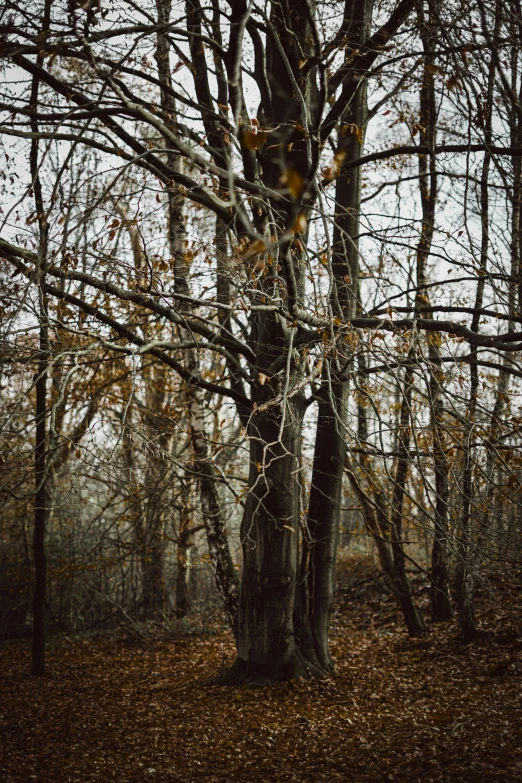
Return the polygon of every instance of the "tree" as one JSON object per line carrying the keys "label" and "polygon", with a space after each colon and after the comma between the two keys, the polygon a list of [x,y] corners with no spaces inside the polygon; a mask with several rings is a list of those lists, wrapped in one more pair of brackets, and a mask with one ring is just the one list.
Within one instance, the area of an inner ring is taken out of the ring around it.
{"label": "tree", "polygon": [[[478,366],[500,369],[500,380],[517,376],[512,360],[494,361],[521,349],[520,317],[510,289],[510,311],[486,309],[480,296],[472,307],[430,298],[433,258],[450,263],[459,245],[440,206],[440,176],[473,182],[471,166],[481,155],[518,164],[521,150],[516,132],[509,147],[492,136],[491,125],[469,122],[473,80],[483,76],[477,59],[486,49],[502,78],[497,39],[505,22],[498,21],[493,41],[488,33],[490,9],[480,3],[468,9],[405,0],[380,6],[346,0],[327,9],[317,2],[257,4],[161,0],[139,8],[125,1],[120,8],[45,5],[48,20],[14,5],[2,28],[4,62],[39,86],[39,106],[23,84],[2,101],[5,137],[42,145],[60,161],[47,205],[45,276],[36,276],[40,255],[30,248],[31,234],[9,218],[0,245],[3,258],[47,299],[73,309],[82,325],[74,329],[116,354],[151,360],[154,370],[144,372],[150,433],[156,428],[168,373],[179,379],[209,551],[218,589],[237,640],[238,658],[225,680],[255,684],[296,676],[321,675],[332,668],[327,636],[333,597],[337,540],[347,450],[363,449],[358,469],[349,461],[350,480],[414,634],[423,631],[406,576],[407,546],[403,539],[415,464],[424,484],[433,552],[431,571],[433,619],[450,617],[449,568],[452,556],[465,559],[470,548],[469,467],[461,501],[464,548],[452,553],[451,448],[462,448],[453,424],[462,414],[447,409],[450,398],[458,408],[458,382],[446,371],[446,363],[468,364],[474,397]],[[221,478],[207,421],[218,397],[228,420],[238,422],[248,451],[248,490],[236,498],[243,507],[241,589],[230,550],[219,489]],[[360,405],[358,443],[349,391],[356,376],[383,378],[403,367],[401,410],[389,427],[378,395],[365,391],[376,417],[373,425]],[[58,192],[72,160],[86,147],[92,155],[89,203],[81,201],[87,182],[77,188],[73,221],[61,222]],[[412,181],[420,186],[420,214],[412,192],[408,194],[409,224],[399,195],[396,202],[397,226],[384,211],[373,216],[363,206],[395,183],[398,195]],[[303,421],[317,402],[317,424],[308,505],[303,477]],[[487,283],[494,293],[519,273],[514,260],[509,274],[503,262]],[[463,141],[447,119],[456,114],[467,122],[468,136]],[[381,118],[394,111],[402,136],[394,138]],[[394,470],[385,467],[394,431]],[[377,150],[372,121],[388,145]],[[146,529],[160,529],[153,507]],[[448,352],[461,343],[471,347],[471,354]],[[466,38],[460,22],[478,20]],[[363,187],[373,183],[377,193],[363,198]],[[380,449],[380,476],[370,463]],[[468,280],[474,265],[459,260]],[[440,243],[445,234],[453,243],[446,253]],[[479,334],[476,315],[489,325]],[[468,161],[464,174],[453,160]],[[493,461],[486,476],[493,487]],[[373,151],[362,154],[370,137]],[[499,384],[498,401],[508,392]],[[496,330],[507,319],[508,331]]]}

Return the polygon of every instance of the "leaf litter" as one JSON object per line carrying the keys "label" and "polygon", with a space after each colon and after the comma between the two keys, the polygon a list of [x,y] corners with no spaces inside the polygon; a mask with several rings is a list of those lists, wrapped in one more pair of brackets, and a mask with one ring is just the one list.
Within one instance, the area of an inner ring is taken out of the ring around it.
{"label": "leaf litter", "polygon": [[213,782],[276,783],[332,781],[466,781],[522,781],[522,624],[518,605],[481,601],[482,638],[470,645],[459,641],[456,624],[431,625],[428,634],[415,641],[408,638],[394,605],[357,601],[356,596],[345,595],[335,619],[332,646],[337,672],[327,680],[284,683],[260,690],[234,689],[217,686],[212,679],[234,660],[234,647],[229,633],[219,629],[205,635],[142,643],[122,639],[54,637],[49,646],[49,675],[44,678],[29,678],[30,649],[26,639],[7,642],[0,651],[0,780],[4,783],[72,783],[204,781]]}

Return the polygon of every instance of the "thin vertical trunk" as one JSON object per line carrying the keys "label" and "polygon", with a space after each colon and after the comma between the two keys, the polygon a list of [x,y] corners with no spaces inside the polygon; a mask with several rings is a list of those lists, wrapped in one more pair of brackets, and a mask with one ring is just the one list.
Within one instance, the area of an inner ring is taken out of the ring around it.
{"label": "thin vertical trunk", "polygon": [[[47,258],[48,230],[39,171],[38,149],[38,123],[33,116],[31,122],[31,129],[35,136],[32,141],[30,152],[30,168],[39,232],[38,272],[39,358],[36,378],[35,437],[34,467],[35,475],[33,550],[34,566],[32,665],[32,675],[45,676],[46,668],[45,654],[46,624],[45,614],[47,579],[47,564],[45,542],[46,531],[47,497],[46,479],[47,469],[47,432],[46,421],[49,344],[47,306],[44,290]],[[31,92],[31,106],[33,113],[37,112],[39,83],[38,76],[33,76]],[[42,30],[48,30],[50,18],[50,0],[46,0],[42,22]],[[43,54],[38,52],[37,59],[38,66],[43,62]]]}
{"label": "thin vertical trunk", "polygon": [[[455,571],[455,602],[459,624],[463,638],[467,641],[474,639],[478,631],[474,608],[474,570],[478,565],[472,554],[472,518],[471,511],[474,493],[473,482],[473,428],[475,423],[479,382],[477,359],[479,354],[475,345],[471,347],[470,379],[470,393],[467,412],[468,428],[465,437],[461,519],[458,543],[458,560]],[[481,239],[479,276],[475,300],[475,313],[472,319],[471,330],[479,333],[480,310],[483,305],[484,289],[487,276],[489,243],[489,174],[491,162],[491,153],[486,150],[483,161],[480,188]],[[487,146],[491,145],[492,139],[493,102],[496,67],[495,57],[491,56],[488,74],[488,82],[486,99],[483,111],[484,121],[484,139]],[[497,2],[495,10],[495,27],[492,39],[497,40],[500,23],[500,4]]]}
{"label": "thin vertical trunk", "polygon": [[449,593],[449,559],[447,545],[449,498],[448,461],[446,453],[447,444],[444,430],[443,413],[443,394],[442,389],[443,373],[440,367],[440,357],[433,356],[430,377],[429,391],[431,422],[433,437],[433,464],[435,483],[435,512],[431,567],[431,614],[434,622],[442,622],[452,618],[453,614]]}
{"label": "thin vertical trunk", "polygon": [[[168,437],[162,411],[165,400],[167,385],[167,374],[164,364],[144,363],[142,370],[145,383],[145,394],[146,410],[143,415],[143,422],[146,435],[151,447],[146,458],[144,490],[146,494],[143,499],[142,506],[143,547],[142,552],[142,586],[143,596],[142,607],[145,618],[151,618],[164,613],[168,605],[168,600],[165,579],[165,502],[164,497],[170,477],[169,466],[163,455],[168,451]],[[147,326],[143,326],[143,331],[148,332]]]}
{"label": "thin vertical trunk", "polygon": [[[435,511],[431,567],[431,613],[433,621],[445,621],[453,616],[449,592],[449,564],[447,542],[449,487],[443,408],[443,389],[444,375],[441,365],[440,352],[435,335],[429,337],[428,348],[430,367],[428,390],[430,409],[430,424],[433,442],[433,467],[435,483]],[[435,151],[426,155],[419,155],[419,184],[422,212],[421,233],[417,250],[417,276],[416,313],[421,314],[423,306],[430,304],[426,287],[427,281],[427,266],[432,246],[437,198],[437,176]],[[419,16],[423,46],[426,52],[420,94],[420,144],[434,150],[436,139],[436,110],[434,70],[434,51],[436,43],[435,29],[430,13],[426,19],[422,9]]]}
{"label": "thin vertical trunk", "polygon": [[47,506],[46,475],[46,409],[47,387],[48,343],[45,302],[43,293],[40,288],[40,322],[39,349],[41,357],[38,364],[36,387],[36,409],[35,413],[36,433],[35,458],[35,485],[33,551],[35,574],[33,598],[33,634],[32,657],[32,674],[41,676],[45,674],[45,647],[46,625],[45,613],[47,576],[47,564],[45,543]]}
{"label": "thin vertical trunk", "polygon": [[175,608],[175,614],[178,619],[184,618],[188,613],[190,606],[190,595],[189,584],[191,564],[191,550],[193,542],[191,527],[193,516],[193,509],[190,501],[191,495],[191,483],[187,480],[182,480],[180,497],[179,520],[179,527],[175,532],[177,540],[176,561]]}
{"label": "thin vertical trunk", "polygon": [[[167,384],[167,373],[165,365],[151,362],[149,358],[142,354],[141,361],[141,370],[144,383],[145,409],[143,416],[144,432],[151,447],[147,453],[144,484],[142,490],[148,494],[140,500],[135,498],[133,511],[136,539],[140,560],[142,597],[141,610],[144,620],[163,614],[168,603],[164,574],[165,539],[164,534],[164,514],[161,504],[161,498],[164,490],[165,464],[161,455],[168,447],[168,438],[162,426],[161,412],[165,399]],[[128,215],[122,205],[118,204],[116,209],[125,221],[131,242],[135,274],[138,280],[140,273],[144,267],[144,254],[140,234],[128,219]],[[132,444],[127,432],[128,426],[124,423],[124,438],[130,475],[134,480],[136,474],[132,452]],[[140,328],[146,341],[152,340],[154,332],[149,323],[144,322]],[[158,444],[162,449],[155,449]],[[133,480],[131,486],[136,484]]]}
{"label": "thin vertical trunk", "polygon": [[202,527],[194,525],[194,509],[191,501],[192,487],[192,481],[186,477],[182,486],[180,502],[179,527],[177,534],[176,573],[175,602],[175,612],[178,619],[185,617],[190,609],[190,590],[189,586],[191,567],[191,552],[194,542],[195,535]]}
{"label": "thin vertical trunk", "polygon": [[[131,434],[133,424],[129,417],[132,413],[128,412],[125,421],[121,414],[123,432],[122,436],[123,450],[123,460],[128,497],[128,513],[133,532],[134,557],[139,565],[140,582],[141,592],[139,607],[139,611],[142,611],[146,601],[144,584],[146,580],[144,576],[146,569],[146,535],[143,520],[143,506],[141,501],[135,464],[133,440]],[[134,609],[138,609],[137,601],[134,601]]]}
{"label": "thin vertical trunk", "polygon": [[202,513],[211,564],[213,569],[217,588],[223,603],[230,626],[237,638],[237,621],[239,594],[239,578],[230,551],[218,490],[214,464],[213,464],[205,426],[203,393],[199,388],[191,387],[187,392],[190,420],[190,425],[194,459],[194,470],[196,474],[200,495]]}
{"label": "thin vertical trunk", "polygon": [[181,499],[179,519],[179,528],[177,534],[176,571],[176,593],[175,597],[176,615],[178,619],[184,618],[190,609],[191,602],[190,597],[190,577],[192,562],[192,550],[195,534],[204,529],[204,525],[194,525],[194,501],[192,500],[193,484],[192,478],[186,476],[181,491]]}
{"label": "thin vertical trunk", "polygon": [[[520,314],[521,308],[520,294],[522,285],[520,281],[522,220],[522,161],[520,156],[514,155],[512,161],[511,241],[510,246],[511,265],[508,292],[508,331],[514,331],[517,327],[513,319]],[[484,503],[485,511],[481,521],[481,529],[479,533],[479,544],[483,543],[487,520],[494,506],[496,490],[494,476],[497,461],[496,456],[499,430],[501,425],[501,420],[506,408],[507,393],[509,386],[509,368],[511,364],[509,353],[505,352],[502,359],[503,369],[499,371],[495,400],[489,426],[489,440],[486,463],[486,486]],[[522,83],[518,82],[517,74],[519,62],[519,46],[513,45],[511,52],[511,91],[522,100]],[[510,134],[510,143],[520,145],[522,138],[522,122],[516,107],[511,106],[509,114]],[[517,26],[514,20],[511,28],[516,36]],[[518,13],[513,6],[514,14]]]}
{"label": "thin vertical trunk", "polygon": [[423,633],[426,629],[425,624],[414,602],[410,585],[406,570],[406,561],[404,552],[402,523],[405,488],[408,477],[410,439],[411,441],[411,413],[413,378],[413,371],[411,367],[407,367],[404,379],[404,388],[401,406],[398,445],[398,455],[393,494],[391,517],[391,546],[393,554],[393,563],[395,582],[395,588],[410,636],[415,637]]}
{"label": "thin vertical trunk", "polygon": [[372,536],[375,542],[382,570],[386,577],[389,585],[392,589],[395,582],[395,575],[393,559],[390,544],[385,532],[386,525],[383,526],[382,510],[370,495],[370,494],[363,489],[353,467],[348,463],[345,470],[355,494],[362,507],[366,528]]}
{"label": "thin vertical trunk", "polygon": [[[222,220],[217,215],[215,225],[216,269],[216,294],[217,302],[230,307],[232,300],[231,265],[228,250],[227,232],[226,227]],[[226,363],[231,388],[246,397],[243,381],[238,372],[237,365],[227,358]],[[232,321],[229,310],[218,309],[218,318],[222,331],[232,335]],[[246,406],[236,403],[236,410],[242,426],[247,428],[249,419],[250,411]],[[233,358],[239,359],[237,355]]]}
{"label": "thin vertical trunk", "polygon": [[[189,294],[188,275],[185,250],[186,233],[184,211],[184,196],[181,188],[175,186],[167,190],[168,198],[168,225],[169,245],[174,263],[174,283],[176,291],[183,294]],[[166,32],[158,32],[155,57],[157,65],[159,79],[164,88],[161,88],[161,105],[166,125],[172,134],[177,135],[176,123],[177,113],[176,102],[170,90],[172,86],[172,79],[170,61],[170,45]],[[156,0],[156,6],[159,24],[169,24],[172,6],[172,0]],[[182,173],[183,167],[182,157],[174,151],[168,151],[167,156],[168,166],[177,173]]]}
{"label": "thin vertical trunk", "polygon": [[190,606],[190,598],[189,581],[191,566],[191,551],[193,544],[193,531],[189,528],[184,528],[179,534],[177,543],[176,562],[175,607],[175,614],[178,619],[184,618],[188,613]]}

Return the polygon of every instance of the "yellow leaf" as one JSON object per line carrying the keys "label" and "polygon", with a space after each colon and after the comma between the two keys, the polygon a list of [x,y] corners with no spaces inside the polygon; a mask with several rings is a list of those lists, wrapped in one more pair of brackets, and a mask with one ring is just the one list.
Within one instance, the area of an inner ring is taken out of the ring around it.
{"label": "yellow leaf", "polygon": [[426,63],[425,68],[427,72],[433,75],[437,73],[443,75],[445,73],[444,69],[437,65],[433,64],[427,64]]}
{"label": "yellow leaf", "polygon": [[284,180],[288,187],[290,193],[293,198],[298,198],[301,194],[303,187],[303,179],[299,173],[295,169],[289,168],[286,173]]}
{"label": "yellow leaf", "polygon": [[305,233],[307,225],[307,221],[306,217],[304,213],[300,213],[297,217],[296,221],[293,227],[294,233]]}
{"label": "yellow leaf", "polygon": [[348,130],[352,134],[356,135],[358,140],[359,144],[362,144],[364,135],[364,128],[353,123],[350,123],[343,126],[341,133],[342,136],[346,136]]}
{"label": "yellow leaf", "polygon": [[259,239],[253,242],[245,248],[239,252],[239,254],[243,260],[248,260],[259,253],[263,253],[267,249],[264,241]]}
{"label": "yellow leaf", "polygon": [[264,145],[267,140],[268,134],[263,131],[259,131],[255,133],[251,131],[245,131],[243,138],[243,145],[246,149],[253,150],[258,150]]}
{"label": "yellow leaf", "polygon": [[450,92],[454,92],[457,88],[460,92],[461,88],[459,82],[459,80],[457,76],[453,76],[444,82],[447,88]]}

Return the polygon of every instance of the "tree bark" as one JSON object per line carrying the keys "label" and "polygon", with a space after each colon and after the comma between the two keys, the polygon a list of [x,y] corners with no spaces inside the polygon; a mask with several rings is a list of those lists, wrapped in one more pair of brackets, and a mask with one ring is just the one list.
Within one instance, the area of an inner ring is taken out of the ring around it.
{"label": "tree bark", "polygon": [[[436,622],[449,620],[453,615],[449,593],[449,568],[447,542],[449,486],[443,411],[443,376],[436,334],[429,337],[428,348],[430,363],[428,390],[430,405],[430,423],[433,441],[433,466],[435,486],[435,511],[431,565],[431,619]],[[438,189],[435,149],[437,126],[437,113],[433,61],[433,53],[436,43],[436,23],[429,8],[426,16],[423,5],[419,10],[420,33],[426,55],[423,69],[420,96],[420,144],[432,150],[428,155],[419,155],[419,184],[422,212],[421,234],[417,249],[417,291],[415,300],[416,312],[420,313],[420,308],[429,303],[427,284],[427,267],[433,240]]]}
{"label": "tree bark", "polygon": [[[30,151],[30,167],[39,234],[38,264],[37,269],[39,321],[39,357],[35,386],[36,397],[35,416],[35,443],[34,460],[35,482],[33,546],[34,572],[32,662],[32,675],[44,676],[46,672],[46,612],[47,564],[45,543],[47,508],[47,427],[46,423],[47,405],[47,387],[49,352],[49,339],[47,305],[45,291],[45,273],[47,261],[48,237],[48,229],[39,170],[39,159],[38,124],[35,117],[31,117],[31,129],[35,135],[32,141]],[[34,75],[31,88],[31,110],[36,114],[38,103],[39,79]],[[46,0],[42,20],[42,31],[47,30],[50,22],[50,0]],[[37,64],[42,65],[44,55],[40,51],[37,56]]]}
{"label": "tree bark", "polygon": [[46,622],[45,614],[47,577],[47,564],[45,543],[47,507],[46,474],[46,420],[48,349],[48,341],[45,306],[43,292],[40,291],[41,302],[40,315],[41,322],[40,333],[40,349],[42,356],[38,364],[36,387],[36,412],[35,480],[33,552],[35,575],[33,597],[33,633],[32,656],[32,675],[44,676],[46,671],[45,654]]}
{"label": "tree bark", "polygon": [[[231,556],[217,488],[216,470],[212,462],[205,429],[204,400],[201,390],[189,385],[185,392],[190,428],[194,465],[201,496],[202,513],[206,532],[209,554],[218,590],[230,625],[235,636],[237,632],[237,612],[239,588],[239,580]],[[175,292],[185,295],[190,295],[185,247],[186,236],[183,193],[178,187],[169,192],[168,220],[170,249],[175,263]],[[212,100],[210,94],[205,90],[206,76],[205,56],[198,37],[190,38],[195,67],[194,72],[196,91],[203,107],[211,110]],[[172,84],[169,62],[169,43],[165,34],[159,33],[156,57],[160,79],[168,88]],[[189,32],[196,33],[201,32],[201,16],[198,0],[188,0],[186,6]],[[176,135],[176,104],[168,90],[163,89],[161,97],[163,111],[170,120],[170,130]],[[171,0],[156,0],[159,22],[166,23],[170,20]],[[198,366],[197,353],[190,349],[186,354],[186,366],[192,374],[197,375]],[[169,164],[175,171],[182,171],[182,157],[178,154],[169,151]],[[207,128],[218,149],[223,149],[214,121],[208,121]],[[193,339],[193,334],[181,326],[179,332],[182,339]],[[180,303],[180,312],[188,310]]]}
{"label": "tree bark", "polygon": [[[347,382],[336,380],[336,363],[326,358],[328,366],[324,375],[324,390],[319,403],[313,469],[307,523],[310,550],[307,592],[309,630],[305,631],[306,621],[302,620],[303,634],[309,644],[313,639],[313,654],[325,672],[333,669],[333,662],[329,651],[328,638],[330,619],[334,597],[335,569],[339,530],[343,475],[346,452],[346,432],[349,386]],[[343,117],[333,165],[333,174],[337,174],[335,203],[338,214],[334,224],[332,258],[333,291],[330,304],[333,312],[343,319],[353,318],[357,309],[359,262],[358,255],[362,168],[349,169],[343,168],[344,162],[352,162],[362,155],[364,133],[367,120],[367,82],[362,83],[357,74],[349,74],[348,85],[352,92],[348,110]],[[361,3],[351,2],[346,10],[350,23],[346,33],[350,41],[347,51],[363,47],[370,28],[373,0],[365,0]]]}
{"label": "tree bark", "polygon": [[[468,406],[468,428],[465,434],[464,463],[462,486],[462,499],[461,522],[457,546],[458,560],[455,570],[455,602],[460,630],[465,641],[471,641],[476,638],[478,630],[474,607],[474,596],[475,570],[478,566],[477,558],[473,556],[472,545],[472,506],[474,494],[473,477],[473,429],[475,422],[479,384],[478,365],[471,363],[470,368],[470,392]],[[471,329],[478,333],[480,320],[479,312],[483,305],[485,282],[487,278],[489,241],[489,174],[491,162],[491,152],[485,151],[481,173],[480,192],[481,229],[480,270],[475,299],[475,313],[472,319]],[[487,90],[483,116],[484,120],[484,139],[488,146],[492,144],[493,104],[496,70],[496,58],[492,55],[489,63]],[[497,2],[495,8],[495,24],[493,40],[497,40],[501,20],[500,3]],[[475,360],[478,356],[477,347],[472,347],[470,353]]]}
{"label": "tree bark", "polygon": [[417,637],[426,631],[425,623],[415,604],[406,570],[406,561],[403,542],[403,528],[402,523],[405,488],[408,476],[410,442],[411,438],[410,416],[412,401],[413,373],[412,367],[407,367],[404,378],[404,388],[401,405],[397,465],[394,484],[391,515],[391,544],[393,555],[394,583],[396,592],[410,636]]}
{"label": "tree bark", "polygon": [[194,531],[189,527],[183,527],[179,533],[177,542],[176,563],[177,567],[176,576],[175,599],[175,612],[178,619],[184,618],[188,613],[190,606],[190,598],[189,581],[191,566],[191,550],[193,545]]}
{"label": "tree bark", "polygon": [[307,660],[299,649],[294,630],[294,598],[297,574],[299,506],[300,483],[298,478],[302,412],[295,403],[288,405],[286,413],[276,405],[252,417],[249,430],[250,446],[250,492],[246,501],[241,530],[244,562],[239,609],[238,636],[238,658],[224,679],[227,684],[245,683],[255,687],[275,681],[321,674],[320,670],[311,662]]}
{"label": "tree bark", "polygon": [[[309,601],[308,612],[313,650],[319,664],[327,672],[334,668],[329,649],[328,638],[330,619],[334,597],[335,571],[342,496],[342,482],[346,453],[346,422],[349,388],[346,382],[335,382],[328,386],[319,403],[312,479],[307,520],[310,552],[308,571],[308,587]],[[304,652],[313,660],[310,649]]]}
{"label": "tree bark", "polygon": [[199,389],[193,387],[187,390],[189,405],[190,425],[194,459],[194,467],[200,492],[201,506],[211,564],[213,569],[217,588],[227,616],[228,621],[237,640],[238,629],[239,578],[231,555],[218,492],[215,472],[205,431],[204,417],[203,392]]}
{"label": "tree bark", "polygon": [[448,462],[446,454],[446,439],[444,435],[442,387],[442,379],[443,375],[440,365],[431,367],[429,389],[431,422],[433,437],[433,460],[435,484],[435,511],[431,567],[431,613],[433,622],[442,622],[453,618],[453,613],[449,593],[449,559],[447,545],[449,485],[448,480]]}
{"label": "tree bark", "polygon": [[[408,631],[411,636],[415,637],[425,632],[425,624],[414,602],[410,582],[407,576],[405,558],[402,540],[402,517],[403,501],[408,470],[409,458],[408,454],[410,437],[409,422],[411,404],[412,382],[411,369],[407,369],[405,381],[405,388],[400,412],[399,449],[391,509],[388,508],[384,495],[370,466],[368,458],[363,452],[360,457],[360,468],[370,482],[371,490],[365,493],[352,468],[347,468],[347,474],[357,497],[362,507],[366,526],[375,541],[381,567],[387,579],[390,589],[396,597],[403,614]],[[359,443],[366,445],[368,434],[367,418],[362,395],[363,388],[360,388],[358,402],[358,431]],[[359,368],[362,373],[361,384],[363,384],[365,364],[364,356],[359,356]]]}

